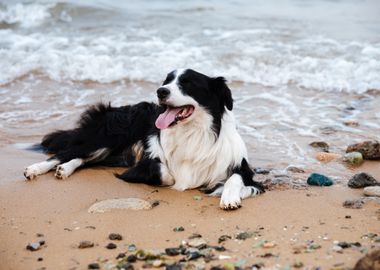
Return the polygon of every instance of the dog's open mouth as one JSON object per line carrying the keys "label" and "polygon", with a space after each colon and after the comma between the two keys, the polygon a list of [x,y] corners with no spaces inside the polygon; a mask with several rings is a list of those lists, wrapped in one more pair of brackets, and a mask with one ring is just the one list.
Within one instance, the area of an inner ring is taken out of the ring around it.
{"label": "dog's open mouth", "polygon": [[175,107],[168,105],[164,105],[166,106],[166,110],[162,113],[160,114],[156,120],[155,124],[158,129],[164,129],[174,125],[183,120],[191,116],[195,108],[191,105],[187,105],[179,107]]}

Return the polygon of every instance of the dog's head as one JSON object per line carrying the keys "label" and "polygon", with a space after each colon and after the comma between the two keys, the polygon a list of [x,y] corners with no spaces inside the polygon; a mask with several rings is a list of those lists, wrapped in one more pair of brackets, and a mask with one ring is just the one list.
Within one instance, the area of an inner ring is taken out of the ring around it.
{"label": "dog's head", "polygon": [[189,69],[183,70],[176,70],[169,73],[160,88],[158,88],[157,93],[159,104],[163,106],[166,110],[156,119],[156,128],[163,129],[179,124],[190,122],[196,114],[197,110],[206,110],[213,118],[214,128],[219,134],[221,118],[226,109],[232,110],[233,106],[233,102],[230,90],[226,84],[226,80],[222,77],[211,78],[205,75]]}

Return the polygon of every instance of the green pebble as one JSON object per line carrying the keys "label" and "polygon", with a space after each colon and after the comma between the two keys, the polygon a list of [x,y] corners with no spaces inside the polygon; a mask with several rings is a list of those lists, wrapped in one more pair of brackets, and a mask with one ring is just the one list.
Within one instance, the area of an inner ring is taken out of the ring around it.
{"label": "green pebble", "polygon": [[229,262],[230,263],[225,263],[223,267],[224,270],[234,270],[235,268],[234,264]]}
{"label": "green pebble", "polygon": [[355,165],[357,166],[362,164],[364,160],[363,159],[363,155],[359,152],[351,152],[344,155],[344,161],[353,165]]}
{"label": "green pebble", "polygon": [[321,174],[316,173],[312,173],[307,180],[307,182],[309,185],[320,186],[329,186],[333,185],[333,181],[328,177]]}

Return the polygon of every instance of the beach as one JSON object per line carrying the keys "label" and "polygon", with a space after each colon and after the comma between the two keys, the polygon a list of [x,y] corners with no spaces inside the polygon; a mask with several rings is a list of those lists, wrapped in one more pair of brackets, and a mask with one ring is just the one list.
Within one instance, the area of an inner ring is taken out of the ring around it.
{"label": "beach", "polygon": [[[129,256],[141,249],[159,253],[187,242],[193,234],[199,234],[209,247],[225,247],[220,249],[210,248],[214,259],[206,262],[205,257],[184,262],[184,269],[209,269],[214,266],[229,270],[232,265],[245,269],[352,269],[359,258],[380,248],[380,199],[364,197],[362,188],[354,189],[347,186],[350,177],[364,171],[380,181],[380,160],[366,160],[360,166],[353,166],[342,160],[348,146],[359,142],[380,140],[380,73],[379,4],[375,1],[353,2],[319,1],[304,3],[296,1],[247,1],[173,2],[163,1],[94,1],[90,3],[83,1],[0,1],[0,161],[2,165],[0,176],[0,269],[88,269],[90,263],[98,263],[101,269],[115,269],[119,252]],[[80,169],[67,179],[58,181],[52,172],[27,182],[23,175],[24,167],[46,159],[47,155],[27,150],[32,144],[39,143],[44,135],[55,130],[73,128],[81,113],[91,105],[100,102],[121,106],[145,100],[156,102],[156,91],[169,71],[183,67],[197,70],[210,76],[224,76],[232,92],[238,130],[246,144],[250,166],[258,171],[254,178],[269,187],[263,195],[243,200],[241,209],[226,212],[219,208],[219,198],[209,197],[195,189],[181,192],[167,188],[125,183],[113,176],[124,169],[100,167]],[[105,213],[88,213],[89,207],[99,201],[120,198],[140,198],[156,206],[148,210],[115,210]],[[311,173],[320,173],[331,178],[335,184],[327,187],[310,186],[306,182]],[[325,142],[329,147],[328,152],[337,155],[331,161],[321,160],[324,150],[310,146],[311,142]],[[346,200],[366,200],[358,209],[343,207]],[[145,260],[133,263],[135,269],[152,268]],[[27,250],[27,244],[45,241],[36,251]],[[95,246],[82,249],[77,246],[85,239]],[[119,233],[123,239],[118,241],[108,239],[110,233]],[[115,249],[105,248],[111,242],[117,245]],[[228,236],[223,242],[217,241],[223,234]],[[176,261],[182,259],[180,255],[169,259]],[[182,226],[184,231],[173,231]],[[247,239],[239,237],[243,232]]]}

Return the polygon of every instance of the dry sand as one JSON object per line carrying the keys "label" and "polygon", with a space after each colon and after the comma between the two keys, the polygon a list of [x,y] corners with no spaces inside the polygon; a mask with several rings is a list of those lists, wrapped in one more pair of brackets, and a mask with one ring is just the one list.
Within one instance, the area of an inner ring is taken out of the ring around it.
{"label": "dry sand", "polygon": [[[46,158],[41,154],[20,150],[10,145],[1,147],[0,161],[3,165],[0,174],[0,244],[0,269],[87,269],[88,264],[101,258],[114,260],[118,253],[126,251],[128,244],[132,243],[143,249],[160,249],[177,246],[192,233],[200,233],[210,244],[217,245],[218,237],[224,234],[234,236],[241,231],[255,231],[259,234],[246,240],[227,240],[224,244],[228,251],[217,253],[231,256],[231,259],[211,261],[207,266],[222,265],[229,261],[234,262],[240,259],[246,260],[248,265],[261,262],[267,267],[276,267],[280,269],[298,262],[309,268],[319,266],[323,269],[353,267],[356,261],[363,256],[359,248],[349,248],[340,253],[332,251],[333,241],[360,242],[363,250],[371,250],[380,244],[362,236],[368,233],[380,234],[380,221],[379,204],[372,202],[367,203],[362,209],[349,209],[342,207],[342,202],[347,199],[359,198],[362,194],[362,190],[354,190],[343,186],[321,187],[311,187],[304,190],[272,190],[259,197],[244,200],[242,208],[236,211],[228,212],[218,208],[219,199],[207,197],[195,190],[180,192],[166,188],[158,188],[142,185],[125,183],[114,178],[112,173],[120,170],[102,168],[84,169],[77,172],[67,180],[56,180],[51,172],[32,181],[26,181],[22,175],[23,167]],[[150,200],[157,200],[161,203],[152,209],[142,211],[122,210],[100,214],[91,214],[86,211],[96,201],[113,198],[127,198],[134,197]],[[310,239],[322,247],[309,253],[293,254],[294,246],[305,244]],[[379,162],[367,162],[359,169],[369,172],[380,180]],[[117,249],[109,250],[104,247],[111,241],[107,239],[111,232],[119,233],[125,238],[121,241],[113,241],[118,245]],[[25,249],[26,244],[42,239],[47,242],[40,250],[32,252]],[[89,240],[95,242],[95,247],[87,249],[75,248],[81,240]],[[263,239],[277,244],[272,248],[254,247]],[[174,232],[173,227],[182,226],[186,229],[182,232]],[[269,252],[276,256],[268,258],[259,257]],[[193,196],[201,196],[203,200],[195,200]],[[43,233],[43,237],[37,238],[36,233]]]}

